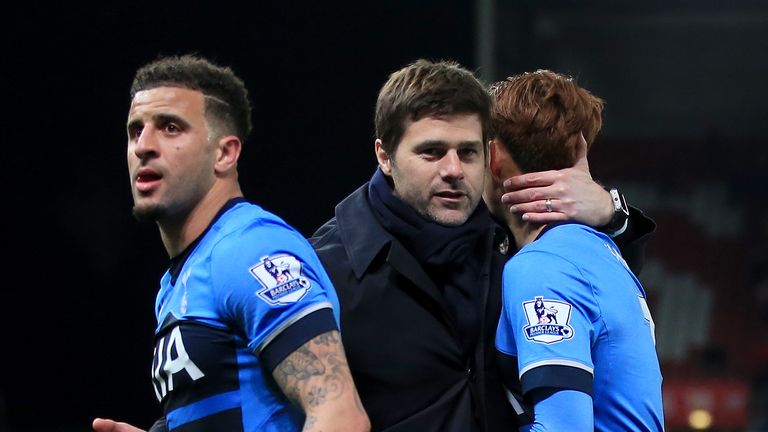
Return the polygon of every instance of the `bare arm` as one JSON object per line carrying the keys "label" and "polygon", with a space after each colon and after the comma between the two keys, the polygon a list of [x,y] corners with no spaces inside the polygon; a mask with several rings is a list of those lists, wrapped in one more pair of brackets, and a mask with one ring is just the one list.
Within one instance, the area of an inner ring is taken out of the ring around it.
{"label": "bare arm", "polygon": [[315,337],[286,357],[273,371],[273,376],[285,395],[304,410],[306,417],[304,431],[320,431],[324,432],[339,431],[369,431],[370,424],[354,385],[338,332],[334,330]]}

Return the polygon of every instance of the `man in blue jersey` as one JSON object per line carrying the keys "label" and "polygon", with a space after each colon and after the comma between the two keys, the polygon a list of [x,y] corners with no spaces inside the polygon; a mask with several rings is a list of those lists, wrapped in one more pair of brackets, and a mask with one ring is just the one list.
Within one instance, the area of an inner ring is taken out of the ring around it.
{"label": "man in blue jersey", "polygon": [[[132,101],[127,122],[128,141],[127,157],[136,218],[157,222],[164,245],[171,259],[170,268],[162,278],[155,309],[157,320],[152,376],[154,391],[165,414],[150,430],[154,431],[365,431],[370,427],[353,383],[338,332],[338,302],[335,291],[312,248],[301,235],[276,216],[244,200],[237,178],[237,163],[242,145],[251,129],[249,100],[243,82],[230,70],[193,56],[163,58],[138,69],[131,90]],[[96,418],[92,424],[96,431],[137,431],[133,426]]]}
{"label": "man in blue jersey", "polygon": [[[548,71],[538,71],[509,78],[493,86],[491,90],[495,103],[492,113],[493,137],[490,147],[489,176],[484,195],[492,212],[505,220],[521,249],[505,266],[503,276],[503,307],[496,337],[496,342],[503,379],[511,387],[522,386],[523,396],[534,405],[534,421],[520,429],[528,431],[663,431],[663,413],[661,391],[662,378],[655,348],[653,324],[642,287],[627,265],[610,237],[588,226],[574,222],[541,224],[525,221],[511,214],[500,203],[505,178],[527,172],[558,169],[570,166],[586,152],[600,129],[603,101],[576,85],[571,78]],[[545,206],[551,209],[559,203],[547,199]],[[616,194],[617,206],[626,206]]]}

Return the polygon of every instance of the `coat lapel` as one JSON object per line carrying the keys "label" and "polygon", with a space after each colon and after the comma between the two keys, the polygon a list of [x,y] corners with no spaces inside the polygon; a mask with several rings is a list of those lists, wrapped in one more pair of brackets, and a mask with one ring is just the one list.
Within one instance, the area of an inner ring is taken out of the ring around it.
{"label": "coat lapel", "polygon": [[387,260],[394,270],[413,283],[408,289],[416,290],[426,294],[427,297],[436,303],[439,314],[443,320],[449,327],[454,334],[456,334],[455,325],[452,319],[447,313],[444,297],[432,280],[427,274],[412,254],[398,241],[393,238]]}

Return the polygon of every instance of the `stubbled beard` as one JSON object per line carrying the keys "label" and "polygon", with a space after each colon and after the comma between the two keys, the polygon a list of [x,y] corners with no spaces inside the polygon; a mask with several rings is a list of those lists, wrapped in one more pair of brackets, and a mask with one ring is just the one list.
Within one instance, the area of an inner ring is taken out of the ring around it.
{"label": "stubbled beard", "polygon": [[160,220],[164,218],[167,214],[167,209],[163,206],[159,204],[151,204],[153,205],[139,206],[134,205],[132,211],[133,215],[138,221],[143,222],[155,222]]}
{"label": "stubbled beard", "polygon": [[469,219],[469,215],[463,220],[459,222],[455,221],[449,221],[444,219],[440,217],[435,213],[431,212],[428,208],[421,214],[426,218],[437,224],[450,227],[460,226],[464,224]]}

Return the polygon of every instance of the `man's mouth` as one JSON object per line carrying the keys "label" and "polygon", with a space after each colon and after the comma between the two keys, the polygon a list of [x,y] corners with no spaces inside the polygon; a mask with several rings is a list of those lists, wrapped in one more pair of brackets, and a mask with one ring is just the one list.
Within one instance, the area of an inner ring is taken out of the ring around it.
{"label": "man's mouth", "polygon": [[440,191],[433,194],[437,197],[447,201],[459,201],[463,200],[466,196],[466,192],[460,191],[447,190],[445,191]]}
{"label": "man's mouth", "polygon": [[157,186],[162,178],[161,174],[151,169],[144,168],[139,171],[136,177],[135,183],[137,191],[144,193],[150,192],[152,190]]}

